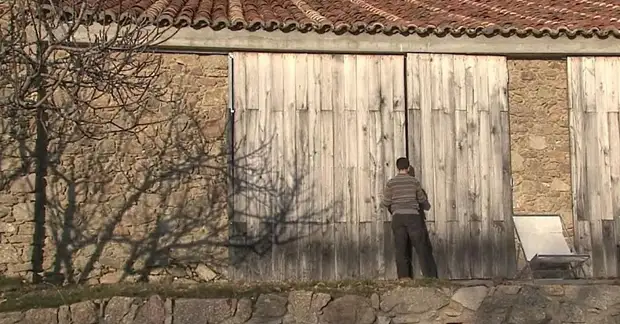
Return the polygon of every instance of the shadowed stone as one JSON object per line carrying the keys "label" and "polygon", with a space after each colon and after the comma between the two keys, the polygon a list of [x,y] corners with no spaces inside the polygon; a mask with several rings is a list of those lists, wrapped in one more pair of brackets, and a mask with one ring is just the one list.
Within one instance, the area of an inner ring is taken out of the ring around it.
{"label": "shadowed stone", "polygon": [[205,320],[208,324],[214,323],[218,324],[223,321],[232,317],[235,312],[236,306],[236,301],[231,299],[179,299],[175,301],[174,309],[173,322],[175,324],[205,324]]}
{"label": "shadowed stone", "polygon": [[348,295],[343,297],[336,299],[330,303],[323,309],[323,313],[320,317],[320,324],[372,324],[375,320],[376,317],[368,299],[360,296]]}
{"label": "shadowed stone", "polygon": [[451,299],[471,310],[475,311],[479,308],[483,301],[486,297],[489,289],[485,286],[476,286],[472,287],[465,287],[458,289]]}
{"label": "shadowed stone", "polygon": [[128,323],[132,323],[138,306],[132,307],[136,299],[129,297],[112,297],[105,306],[104,313],[103,323],[106,324]]}
{"label": "shadowed stone", "polygon": [[27,324],[57,324],[58,322],[57,314],[58,310],[56,309],[33,309],[25,312],[24,317],[20,323]]}
{"label": "shadowed stone", "polygon": [[13,324],[17,323],[24,317],[23,313],[19,312],[9,312],[5,313],[0,313],[0,324]]}
{"label": "shadowed stone", "polygon": [[71,316],[73,323],[88,324],[94,324],[98,322],[98,307],[91,301],[79,302],[81,303],[72,304],[70,307]]}
{"label": "shadowed stone", "polygon": [[233,317],[227,319],[219,324],[241,324],[245,323],[251,318],[252,314],[252,301],[246,297],[242,299],[238,300],[236,309],[235,313]]}
{"label": "shadowed stone", "polygon": [[165,314],[164,301],[159,296],[155,295],[149,298],[145,304],[140,307],[135,317],[134,323],[139,324],[164,324],[165,318]]}
{"label": "shadowed stone", "polygon": [[387,313],[396,314],[421,313],[431,310],[436,310],[449,304],[450,298],[443,293],[442,291],[435,288],[423,287],[409,287],[405,288],[398,288],[382,295],[380,305],[381,310]]}

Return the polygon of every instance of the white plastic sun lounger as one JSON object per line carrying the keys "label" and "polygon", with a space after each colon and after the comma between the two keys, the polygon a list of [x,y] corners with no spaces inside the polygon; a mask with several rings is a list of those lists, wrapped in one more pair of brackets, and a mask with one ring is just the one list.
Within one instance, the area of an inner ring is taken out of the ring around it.
{"label": "white plastic sun lounger", "polygon": [[526,266],[516,275],[519,279],[528,269],[531,276],[535,278],[539,275],[545,272],[550,273],[562,273],[563,279],[568,273],[573,279],[578,277],[577,271],[581,270],[582,275],[584,273],[582,266],[591,256],[587,254],[575,254],[570,248],[563,234],[564,228],[560,215],[514,215],[513,219],[519,242],[526,260]]}

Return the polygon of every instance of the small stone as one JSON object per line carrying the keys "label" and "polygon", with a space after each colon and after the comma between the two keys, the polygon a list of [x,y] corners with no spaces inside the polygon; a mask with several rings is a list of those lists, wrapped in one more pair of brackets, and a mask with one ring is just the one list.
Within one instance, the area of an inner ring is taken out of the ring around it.
{"label": "small stone", "polygon": [[216,273],[204,264],[199,264],[195,270],[195,271],[197,275],[200,279],[208,282],[214,280],[219,275]]}
{"label": "small stone", "polygon": [[376,318],[373,308],[372,308],[368,299],[360,296],[348,295],[336,299],[330,303],[323,309],[323,313],[320,318],[321,323],[328,324],[372,324]]}
{"label": "small stone", "polygon": [[318,320],[316,314],[311,310],[312,298],[313,293],[310,291],[293,291],[289,293],[288,302],[288,312],[286,315],[284,322],[295,323],[316,324]]}
{"label": "small stone", "polygon": [[314,293],[312,298],[312,302],[311,309],[316,312],[321,311],[332,299],[331,295],[324,293]]}
{"label": "small stone", "polygon": [[375,309],[379,309],[380,307],[380,299],[378,294],[374,293],[370,296],[371,306]]}
{"label": "small stone", "polygon": [[511,164],[512,170],[513,172],[517,171],[521,171],[525,170],[524,163],[525,162],[523,157],[516,151],[512,151],[511,154]]}
{"label": "small stone", "polygon": [[20,322],[21,320],[24,316],[24,314],[20,312],[11,312],[1,313],[0,311],[0,324],[14,324]]}
{"label": "small stone", "polygon": [[546,138],[542,136],[530,135],[529,138],[529,147],[536,150],[543,150],[547,147]]}
{"label": "small stone", "polygon": [[253,318],[257,317],[262,318],[268,318],[279,317],[283,316],[286,312],[287,298],[273,294],[263,294],[258,297],[255,307],[256,310],[253,316]]}
{"label": "small stone", "polygon": [[32,173],[34,174],[29,174],[13,181],[12,182],[9,190],[10,190],[11,193],[30,193],[34,192],[35,186],[35,184],[36,174]]}
{"label": "small stone", "polygon": [[442,309],[443,313],[447,316],[450,317],[456,317],[460,316],[463,312],[464,308],[464,306],[457,302],[452,301],[447,307],[446,307]]}
{"label": "small stone", "polygon": [[[31,324],[29,323],[36,324],[57,324],[58,322],[57,309],[34,309],[26,311],[23,318],[22,323],[27,324],[25,323]],[[89,322],[84,324],[90,324]]]}
{"label": "small stone", "polygon": [[71,315],[73,323],[88,324],[94,324],[98,322],[98,310],[95,304],[91,301],[79,302],[81,303],[72,304],[70,307]]}
{"label": "small stone", "polygon": [[237,308],[234,316],[225,320],[221,324],[242,324],[247,322],[251,318],[252,314],[252,301],[247,298],[242,298],[237,303]]}
{"label": "small stone", "polygon": [[554,178],[551,183],[550,185],[550,189],[561,192],[567,192],[571,191],[571,186],[560,179]]}
{"label": "small stone", "polygon": [[71,324],[71,316],[70,309],[68,305],[64,305],[59,307],[58,312],[58,323],[61,324]]}
{"label": "small stone", "polygon": [[13,264],[17,263],[21,263],[21,253],[15,246],[7,244],[0,244],[0,254],[2,257],[3,263]]}
{"label": "small stone", "polygon": [[12,209],[12,215],[15,220],[20,223],[24,222],[31,221],[33,220],[32,205],[31,203],[19,203],[15,205],[14,205]]}
{"label": "small stone", "polygon": [[502,286],[497,286],[495,289],[495,293],[497,293],[509,295],[514,295],[518,294],[521,289],[521,286],[513,285],[500,285]]}
{"label": "small stone", "polygon": [[17,230],[16,226],[11,223],[7,222],[0,222],[0,233],[13,234],[17,232]]}
{"label": "small stone", "polygon": [[391,318],[386,316],[377,316],[377,318],[375,324],[392,324]]}
{"label": "small stone", "polygon": [[164,302],[159,296],[155,295],[149,298],[145,304],[140,307],[134,319],[134,323],[141,324],[164,324],[165,315]]}
{"label": "small stone", "polygon": [[398,288],[384,294],[380,297],[380,306],[381,310],[387,313],[396,314],[423,313],[432,310],[437,310],[449,304],[450,298],[438,289],[427,287],[407,287],[405,288]]}
{"label": "small stone", "polygon": [[209,323],[219,323],[233,316],[236,306],[236,301],[229,299],[179,299],[175,301],[173,319],[174,324],[202,324],[206,321]]}
{"label": "small stone", "polygon": [[114,284],[120,282],[123,275],[124,274],[120,271],[114,271],[116,272],[111,272],[104,275],[100,277],[99,282],[102,284]]}
{"label": "small stone", "polygon": [[476,286],[472,287],[465,287],[458,289],[454,295],[452,296],[452,300],[459,303],[465,307],[471,310],[476,311],[480,306],[487,295],[488,289],[486,286]]}
{"label": "small stone", "polygon": [[542,286],[542,291],[546,294],[550,296],[563,296],[564,294],[564,290],[563,286],[559,285],[549,285],[545,286]]}
{"label": "small stone", "polygon": [[[129,297],[112,297],[107,303],[104,310],[104,324],[120,323],[124,323],[123,320],[132,322],[135,317],[135,313],[131,314],[132,306],[136,299]],[[137,307],[134,308],[137,310]]]}

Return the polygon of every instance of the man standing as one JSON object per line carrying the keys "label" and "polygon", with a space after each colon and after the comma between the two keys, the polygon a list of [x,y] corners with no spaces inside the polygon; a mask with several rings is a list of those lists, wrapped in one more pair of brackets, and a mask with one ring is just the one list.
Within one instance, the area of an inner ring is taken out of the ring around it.
{"label": "man standing", "polygon": [[437,269],[422,213],[423,209],[427,210],[431,207],[418,179],[408,174],[411,165],[406,157],[397,158],[396,165],[399,173],[387,182],[385,189],[382,203],[392,215],[392,226],[395,242],[395,255],[398,279],[412,278],[411,255],[408,245],[410,241],[415,249],[424,276],[437,278]]}

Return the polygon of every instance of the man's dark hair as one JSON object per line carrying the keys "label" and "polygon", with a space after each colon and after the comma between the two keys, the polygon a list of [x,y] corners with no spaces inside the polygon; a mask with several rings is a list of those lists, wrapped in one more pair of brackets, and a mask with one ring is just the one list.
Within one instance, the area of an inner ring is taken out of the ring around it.
{"label": "man's dark hair", "polygon": [[396,165],[398,170],[408,170],[410,165],[408,159],[405,157],[401,157],[396,160]]}

